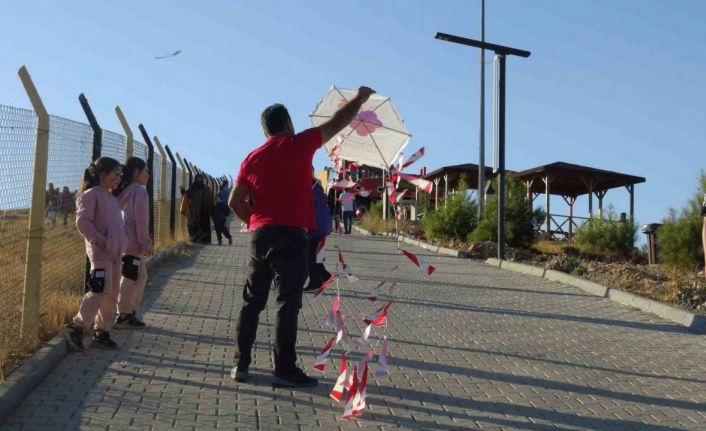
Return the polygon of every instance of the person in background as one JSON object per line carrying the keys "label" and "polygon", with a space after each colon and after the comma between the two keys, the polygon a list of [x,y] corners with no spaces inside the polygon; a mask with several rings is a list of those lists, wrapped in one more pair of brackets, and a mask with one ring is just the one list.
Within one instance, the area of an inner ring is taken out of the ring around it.
{"label": "person in background", "polygon": [[84,238],[91,269],[85,288],[85,293],[78,312],[64,329],[64,334],[72,350],[81,351],[85,349],[84,334],[89,332],[95,323],[93,342],[95,346],[107,349],[117,349],[117,345],[109,336],[113,325],[120,280],[121,260],[127,241],[119,201],[110,193],[120,185],[122,167],[116,159],[101,157],[90,164],[84,173],[77,200],[77,209],[76,224],[79,232]]}
{"label": "person in background", "polygon": [[228,216],[230,211],[225,201],[221,197],[220,193],[216,195],[216,202],[213,208],[212,218],[213,220],[219,246],[222,245],[222,237],[224,236],[228,239],[229,245],[232,245],[233,240],[228,228]]}
{"label": "person in background", "polygon": [[703,274],[706,279],[706,193],[704,193],[703,201],[702,203],[701,214],[703,219],[702,232],[702,245],[704,253],[704,267]]}
{"label": "person in background", "polygon": [[339,197],[343,214],[344,234],[351,234],[352,227],[352,223],[355,213],[355,195],[350,189],[346,189]]}
{"label": "person in background", "polygon": [[124,225],[128,241],[125,253],[122,258],[122,265],[119,300],[117,304],[118,314],[114,329],[143,329],[146,325],[137,315],[147,281],[146,257],[153,254],[153,243],[149,230],[149,196],[145,187],[150,177],[149,170],[144,160],[136,157],[129,157],[125,163],[122,180],[118,188],[112,192],[118,198],[123,214]]}
{"label": "person in background", "polygon": [[318,290],[324,282],[332,276],[326,269],[323,263],[317,263],[317,248],[320,243],[332,230],[331,226],[332,222],[331,217],[327,203],[327,198],[319,179],[313,179],[312,197],[316,223],[315,229],[309,230],[308,235],[309,240],[308,253],[309,282],[303,291],[311,291]]}
{"label": "person in background", "polygon": [[211,213],[213,209],[213,197],[210,189],[205,183],[203,174],[198,174],[194,177],[194,181],[187,191],[180,211],[187,217],[191,239],[194,243],[211,244],[211,227],[210,223]]}
{"label": "person in background", "polygon": [[67,227],[69,216],[75,211],[75,202],[74,195],[67,186],[64,186],[61,193],[60,198],[60,205],[63,221],[63,225]]}
{"label": "person in background", "polygon": [[[308,230],[316,229],[311,193],[311,172],[312,160],[316,150],[342,130],[353,120],[360,109],[374,91],[367,87],[360,87],[355,97],[349,101],[321,126],[295,133],[291,118],[285,106],[277,103],[268,107],[261,113],[261,124],[267,140],[248,155],[241,164],[235,186],[229,198],[229,205],[240,219],[247,222],[251,233],[245,285],[243,289],[243,303],[236,328],[236,365],[231,372],[232,378],[239,382],[248,381],[252,347],[255,341],[260,313],[266,306],[271,284],[276,287],[278,309],[276,315],[274,349],[274,385],[282,387],[309,387],[317,385],[318,381],[306,375],[297,365],[296,345],[299,311],[302,305],[303,287],[308,275]],[[252,205],[246,200],[252,195]]]}
{"label": "person in background", "polygon": [[221,198],[221,200],[225,203],[227,203],[229,195],[231,190],[229,186],[229,183],[227,179],[223,179],[220,185],[219,189],[218,194]]}

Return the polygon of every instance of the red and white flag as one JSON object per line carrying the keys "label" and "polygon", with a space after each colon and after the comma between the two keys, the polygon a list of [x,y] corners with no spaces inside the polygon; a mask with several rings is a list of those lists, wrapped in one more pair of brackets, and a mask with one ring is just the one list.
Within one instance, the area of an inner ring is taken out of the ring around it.
{"label": "red and white flag", "polygon": [[332,305],[327,317],[326,326],[333,327],[335,327],[336,321],[336,315],[340,308],[340,296],[337,294]]}
{"label": "red and white flag", "polygon": [[367,299],[373,302],[377,301],[377,299],[380,294],[381,289],[384,285],[386,282],[386,280],[382,280],[375,288],[373,288],[369,294]]}
{"label": "red and white flag", "polygon": [[423,191],[427,193],[431,193],[433,188],[433,184],[431,181],[425,180],[416,176],[407,174],[400,173],[399,176],[401,179],[409,182],[420,188]]}
{"label": "red and white flag", "polygon": [[405,162],[402,166],[402,168],[405,168],[411,165],[418,160],[424,156],[425,152],[425,148],[423,146],[422,148],[410,156]]}
{"label": "red and white flag", "polygon": [[339,369],[338,377],[332,390],[329,395],[337,401],[340,401],[342,397],[345,388],[344,384],[346,380],[347,374],[347,365],[346,354],[347,353],[343,352]]}
{"label": "red and white flag", "polygon": [[346,404],[343,416],[341,418],[344,420],[350,420],[356,415],[355,411],[355,407],[359,402],[360,396],[358,392],[358,380],[357,367],[353,366],[352,383],[347,395],[346,400]]}
{"label": "red and white flag", "polygon": [[[373,326],[372,323],[367,325],[361,337],[362,340],[367,341],[370,335],[372,327]],[[360,345],[365,344],[361,342]]]}
{"label": "red and white flag", "polygon": [[381,343],[379,357],[378,362],[375,373],[375,378],[380,378],[384,377],[388,375],[388,366],[387,362],[388,358],[388,345],[386,336],[384,336]]}
{"label": "red and white flag", "polygon": [[343,180],[337,181],[334,185],[334,187],[341,188],[345,189],[354,187],[357,183],[350,178],[351,177],[347,177]]}
{"label": "red and white flag", "polygon": [[314,296],[314,298],[318,298],[328,286],[332,284],[337,277],[337,274],[333,274],[328,280],[324,282],[320,288],[317,291]]}
{"label": "red and white flag", "polygon": [[336,313],[336,330],[337,336],[336,334],[335,341],[336,343],[340,342],[343,338],[344,334],[344,325],[343,316],[339,309]]}
{"label": "red and white flag", "polygon": [[358,390],[359,395],[357,399],[357,403],[354,407],[354,415],[358,415],[362,413],[366,406],[366,402],[367,392],[366,390],[368,373],[369,370],[368,361],[365,361],[362,368],[363,370]]}
{"label": "red and white flag", "polygon": [[354,276],[351,268],[349,265],[347,265],[343,258],[342,252],[338,246],[335,246],[338,252],[338,257],[344,273],[350,282],[354,282],[358,281],[358,277]]}
{"label": "red and white flag", "polygon": [[392,305],[392,301],[388,301],[387,303],[379,308],[368,316],[364,321],[367,325],[371,325],[375,327],[383,326],[387,322],[388,308]]}
{"label": "red and white flag", "polygon": [[323,372],[325,370],[325,366],[328,359],[329,354],[334,344],[335,336],[329,340],[316,359],[314,366],[314,368],[318,370]]}
{"label": "red and white flag", "polygon": [[432,265],[428,263],[414,254],[404,250],[400,249],[407,258],[416,266],[421,270],[428,275],[430,275],[434,272],[436,268]]}
{"label": "red and white flag", "polygon": [[317,246],[316,253],[316,263],[324,263],[326,260],[326,252],[325,247],[327,236],[324,236],[321,240]]}

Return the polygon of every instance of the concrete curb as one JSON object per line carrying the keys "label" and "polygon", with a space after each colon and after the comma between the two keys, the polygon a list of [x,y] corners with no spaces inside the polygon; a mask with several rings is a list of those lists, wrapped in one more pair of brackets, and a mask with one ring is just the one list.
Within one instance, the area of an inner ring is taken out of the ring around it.
{"label": "concrete curb", "polygon": [[691,331],[697,333],[706,333],[706,316],[690,312],[680,308],[618,289],[604,286],[600,284],[578,278],[562,272],[524,264],[489,258],[485,262],[490,265],[515,272],[542,277],[546,279],[575,287],[596,296],[607,298],[615,302],[655,314],[660,317],[686,327]]}
{"label": "concrete curb", "polygon": [[[68,353],[68,348],[63,335],[57,335],[8,377],[0,386],[0,426],[14,410],[42,381]],[[188,248],[188,243],[180,242],[158,253],[147,260],[148,270],[165,261],[169,256]]]}
{"label": "concrete curb", "polygon": [[[438,254],[446,255],[459,258],[469,258],[469,254],[464,251],[447,248],[423,242],[419,239],[416,239],[400,233],[399,238],[400,242],[416,246],[432,252]],[[387,232],[380,234],[374,234],[364,229],[357,226],[353,226],[353,229],[364,235],[373,235],[384,236],[394,238],[397,236],[393,233]]]}

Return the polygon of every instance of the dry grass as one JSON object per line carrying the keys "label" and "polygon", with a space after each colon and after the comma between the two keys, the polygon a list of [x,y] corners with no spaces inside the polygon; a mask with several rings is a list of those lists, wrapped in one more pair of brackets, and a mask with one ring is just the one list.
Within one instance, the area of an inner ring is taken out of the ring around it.
{"label": "dry grass", "polygon": [[408,220],[397,220],[397,228],[394,220],[383,220],[379,215],[367,214],[360,220],[360,226],[371,233],[378,235],[387,232],[395,232],[396,228],[401,232],[408,232],[411,224]]}
{"label": "dry grass", "polygon": [[[56,224],[45,228],[43,250],[39,332],[36,340],[21,340],[20,333],[26,262],[28,215],[26,211],[0,211],[0,285],[0,367],[0,381],[32,354],[45,342],[57,334],[63,325],[75,314],[83,294],[83,283],[85,271],[85,256],[84,241],[76,229],[74,217],[70,217],[64,226],[61,217],[57,217]],[[157,243],[156,250],[162,250],[181,240],[174,240],[163,234],[164,240]],[[160,231],[168,233],[168,228]]]}
{"label": "dry grass", "polygon": [[542,254],[551,255],[555,255],[563,253],[567,247],[572,247],[569,243],[561,241],[547,240],[539,240],[530,246],[530,249],[533,251]]}

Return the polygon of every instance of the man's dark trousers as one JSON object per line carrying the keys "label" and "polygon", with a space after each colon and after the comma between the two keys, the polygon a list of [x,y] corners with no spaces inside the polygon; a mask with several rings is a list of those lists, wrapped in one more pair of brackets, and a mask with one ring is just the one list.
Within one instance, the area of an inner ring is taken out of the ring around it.
{"label": "man's dark trousers", "polygon": [[302,304],[302,289],[308,275],[307,260],[308,241],[306,231],[301,228],[282,226],[266,226],[251,233],[248,265],[243,297],[244,302],[236,329],[236,338],[237,342],[236,355],[239,367],[248,368],[251,362],[251,350],[255,339],[260,313],[266,305],[272,280],[277,290],[277,299],[278,309],[276,318],[274,355],[275,359],[275,374],[281,376],[291,373],[296,367],[296,342],[299,310]]}
{"label": "man's dark trousers", "polygon": [[343,217],[344,229],[346,233],[351,233],[352,227],[352,223],[354,215],[354,211],[343,211]]}

